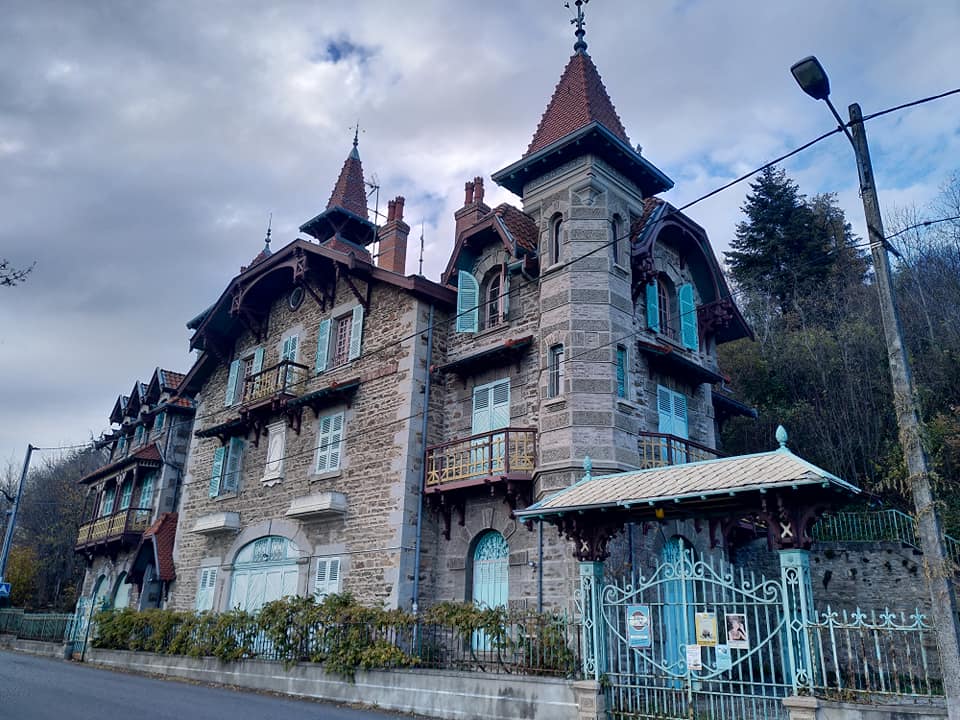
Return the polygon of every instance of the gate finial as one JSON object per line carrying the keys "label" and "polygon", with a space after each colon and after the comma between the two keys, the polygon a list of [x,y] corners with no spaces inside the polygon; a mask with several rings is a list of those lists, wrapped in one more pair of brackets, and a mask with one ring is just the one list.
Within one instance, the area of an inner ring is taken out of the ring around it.
{"label": "gate finial", "polygon": [[591,478],[592,470],[592,461],[590,457],[586,456],[583,463],[583,467],[585,472],[583,480],[588,480]]}

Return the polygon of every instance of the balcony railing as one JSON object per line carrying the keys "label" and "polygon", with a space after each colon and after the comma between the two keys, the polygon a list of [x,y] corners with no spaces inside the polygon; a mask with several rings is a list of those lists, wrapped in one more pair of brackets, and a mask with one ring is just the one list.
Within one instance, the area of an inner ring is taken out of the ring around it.
{"label": "balcony railing", "polygon": [[426,460],[427,464],[426,483],[427,488],[463,481],[472,481],[490,477],[511,477],[516,478],[531,477],[536,463],[536,430],[523,428],[503,428],[427,448]]}
{"label": "balcony railing", "polygon": [[303,382],[307,378],[310,369],[305,365],[299,364],[290,360],[283,360],[275,365],[245,378],[242,393],[241,404],[248,404],[279,395],[296,396],[302,394]]}
{"label": "balcony railing", "polygon": [[653,468],[716,459],[724,456],[724,454],[693,441],[669,434],[662,433],[640,432],[638,439],[638,447],[641,469]]}
{"label": "balcony railing", "polygon": [[133,541],[148,528],[151,522],[152,512],[150,508],[128,508],[115,513],[97,518],[80,526],[78,534],[76,548],[80,549],[88,546],[126,540]]}

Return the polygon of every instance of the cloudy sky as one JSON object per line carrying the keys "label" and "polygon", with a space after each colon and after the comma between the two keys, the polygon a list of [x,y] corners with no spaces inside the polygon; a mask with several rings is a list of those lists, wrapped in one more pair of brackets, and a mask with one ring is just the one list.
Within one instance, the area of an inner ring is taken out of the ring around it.
{"label": "cloudy sky", "polygon": [[[268,215],[273,212],[275,247],[296,238],[298,226],[324,208],[359,118],[364,172],[379,181],[381,202],[403,193],[413,238],[425,236],[424,275],[437,279],[452,246],[452,212],[462,201],[463,182],[520,159],[570,54],[574,38],[562,0],[518,0],[482,3],[442,1],[163,2],[0,0],[0,255],[19,267],[37,263],[26,284],[0,290],[0,460],[21,459],[27,443],[44,446],[82,442],[105,428],[113,401],[159,365],[185,372],[191,361],[185,322],[215,299],[232,276],[260,250]],[[960,5],[954,0],[799,1],[593,0],[587,7],[588,46],[633,143],[677,184],[665,198],[680,205],[833,127],[828,111],[798,90],[787,68],[803,55],[816,54],[828,69],[838,108],[858,100],[867,113],[960,86]],[[884,210],[913,203],[922,207],[960,162],[960,95],[872,121],[868,128]],[[862,227],[852,152],[839,134],[785,165],[805,193],[836,192],[859,233]],[[687,211],[707,229],[718,251],[728,244],[747,188],[743,184]],[[488,182],[487,202],[519,201]],[[415,241],[406,268],[417,272]]]}

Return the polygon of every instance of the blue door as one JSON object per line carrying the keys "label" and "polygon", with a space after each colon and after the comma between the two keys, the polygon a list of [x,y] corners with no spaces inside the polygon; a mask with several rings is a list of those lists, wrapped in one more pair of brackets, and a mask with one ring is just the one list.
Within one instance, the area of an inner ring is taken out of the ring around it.
{"label": "blue door", "polygon": [[[473,557],[473,580],[472,597],[475,604],[482,608],[506,607],[508,596],[508,564],[509,548],[506,540],[498,531],[488,531],[479,538],[475,547]],[[482,632],[476,632],[474,639],[474,649],[479,650],[490,650],[490,639]]]}

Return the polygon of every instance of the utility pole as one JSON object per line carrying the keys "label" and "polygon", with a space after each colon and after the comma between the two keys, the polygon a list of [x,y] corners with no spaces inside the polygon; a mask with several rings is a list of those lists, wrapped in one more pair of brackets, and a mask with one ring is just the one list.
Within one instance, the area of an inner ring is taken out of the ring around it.
{"label": "utility pole", "polygon": [[942,528],[931,490],[928,458],[922,443],[911,372],[903,341],[902,329],[895,301],[885,237],[861,108],[855,103],[849,106],[850,129],[859,172],[861,193],[880,302],[880,309],[887,347],[900,442],[905,456],[908,475],[907,482],[912,494],[917,516],[918,533],[932,602],[931,613],[940,651],[942,674],[949,720],[960,720],[960,640],[958,608],[953,578],[955,572],[944,546]]}
{"label": "utility pole", "polygon": [[23,490],[26,480],[33,449],[32,445],[28,444],[26,455],[18,488],[10,514],[6,530],[2,552],[0,552],[0,586],[4,583],[5,572],[13,541],[15,524],[18,510]]}

